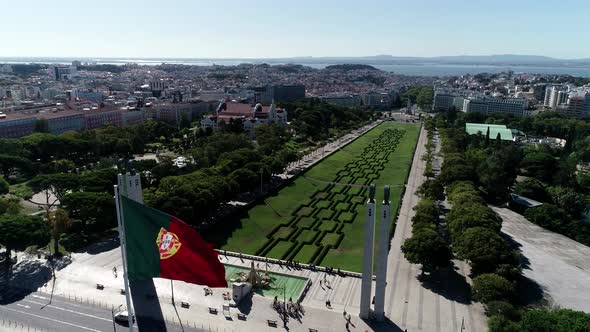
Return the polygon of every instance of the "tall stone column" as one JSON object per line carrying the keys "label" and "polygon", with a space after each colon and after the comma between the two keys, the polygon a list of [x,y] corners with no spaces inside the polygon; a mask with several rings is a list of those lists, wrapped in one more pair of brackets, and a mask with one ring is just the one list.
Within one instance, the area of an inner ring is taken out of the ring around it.
{"label": "tall stone column", "polygon": [[369,198],[367,202],[365,233],[362,280],[361,287],[360,311],[359,316],[364,319],[368,319],[370,314],[371,304],[371,292],[372,286],[373,264],[374,242],[374,232],[376,216],[375,187],[373,183],[369,189]]}
{"label": "tall stone column", "polygon": [[141,182],[140,175],[137,173],[131,174],[128,172],[124,174],[118,174],[118,183],[119,189],[121,194],[139,203],[143,204],[143,199]]}
{"label": "tall stone column", "polygon": [[385,299],[388,255],[390,241],[389,236],[389,232],[391,217],[391,203],[389,199],[390,190],[389,186],[385,186],[384,191],[384,199],[381,208],[381,220],[378,233],[377,256],[376,264],[377,264],[376,288],[375,295],[375,307],[374,311],[376,320],[380,322],[384,322],[384,311]]}

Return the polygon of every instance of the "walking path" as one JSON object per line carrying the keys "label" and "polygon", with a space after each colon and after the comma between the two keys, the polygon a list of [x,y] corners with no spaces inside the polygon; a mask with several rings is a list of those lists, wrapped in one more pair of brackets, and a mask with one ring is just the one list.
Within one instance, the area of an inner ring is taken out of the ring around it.
{"label": "walking path", "polygon": [[286,179],[290,178],[311,167],[325,158],[349,144],[359,137],[363,135],[383,122],[382,120],[377,120],[339,138],[335,141],[327,144],[311,152],[304,156],[298,161],[289,164],[283,174],[279,175],[281,178]]}
{"label": "walking path", "polygon": [[[305,313],[300,322],[291,318],[288,325],[290,331],[301,331],[308,332],[310,328],[320,331],[344,331],[346,322],[343,316],[344,311],[352,314],[353,331],[378,330],[386,331],[386,327],[380,328],[371,327],[357,317],[360,292],[360,278],[352,276],[344,276],[306,269],[294,269],[285,265],[270,263],[269,271],[308,278],[312,283],[302,303]],[[123,288],[120,248],[110,248],[98,253],[86,253],[72,254],[73,263],[60,270],[55,271],[55,284],[48,275],[49,281],[38,281],[39,291],[48,294],[58,295],[74,303],[82,303],[108,309],[112,307],[116,308],[125,303],[125,299],[121,292]],[[256,294],[252,297],[251,304],[238,308],[231,308],[231,319],[226,319],[222,313],[222,305],[229,303],[223,299],[222,294],[232,289],[213,289],[213,296],[205,296],[203,286],[174,281],[174,298],[179,315],[184,325],[214,331],[276,331],[277,328],[268,326],[267,320],[276,320],[280,330],[283,324],[280,316],[271,306],[273,299]],[[154,283],[165,320],[178,323],[177,313],[171,304],[172,293],[170,280],[155,278]],[[219,255],[221,262],[234,265],[249,267],[252,261],[247,258]],[[14,287],[26,287],[30,280],[21,282],[15,281],[10,284]],[[246,321],[239,320],[237,315],[241,312],[248,316]],[[219,314],[215,315],[209,313],[209,307],[218,309]],[[190,303],[189,309],[181,308],[181,302]],[[261,259],[253,261],[264,268]],[[95,284],[101,284],[105,288],[99,291]],[[330,300],[331,308],[326,308],[326,300]],[[329,288],[322,282],[324,278],[328,280]],[[43,261],[32,259],[27,264]],[[113,267],[117,268],[118,274],[115,278]],[[90,250],[101,250],[97,247]]]}
{"label": "walking path", "polygon": [[469,270],[468,265],[460,261],[454,261],[457,271],[444,272],[430,280],[419,281],[420,266],[411,264],[407,261],[401,251],[401,245],[412,233],[411,219],[415,213],[413,209],[420,199],[414,193],[425,179],[423,175],[425,164],[421,157],[426,153],[425,145],[427,141],[426,131],[422,128],[396,226],[395,234],[391,242],[391,248],[388,259],[386,302],[385,312],[387,317],[401,328],[410,331],[460,331],[463,326],[464,331],[479,332],[487,331],[486,319],[482,305],[478,303],[471,303],[467,294],[466,280]]}

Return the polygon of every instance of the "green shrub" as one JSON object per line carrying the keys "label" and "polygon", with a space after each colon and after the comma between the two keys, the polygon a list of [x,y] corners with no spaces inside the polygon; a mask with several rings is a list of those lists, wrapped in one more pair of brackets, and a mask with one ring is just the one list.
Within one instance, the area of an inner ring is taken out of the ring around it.
{"label": "green shrub", "polygon": [[494,301],[504,301],[513,299],[515,295],[515,290],[513,285],[506,279],[495,274],[483,274],[473,279],[472,293],[476,300],[483,303],[488,303]]}

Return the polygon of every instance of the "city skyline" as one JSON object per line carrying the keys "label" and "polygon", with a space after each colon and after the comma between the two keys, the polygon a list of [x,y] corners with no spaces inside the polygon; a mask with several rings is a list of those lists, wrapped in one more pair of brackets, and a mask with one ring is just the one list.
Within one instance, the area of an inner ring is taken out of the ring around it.
{"label": "city skyline", "polygon": [[263,0],[253,6],[233,1],[201,2],[177,1],[167,6],[152,0],[121,3],[109,0],[88,4],[83,7],[70,5],[66,0],[59,0],[49,3],[12,3],[5,8],[12,13],[0,22],[0,28],[11,33],[5,35],[0,57],[121,57],[144,58],[277,58],[311,56],[315,57],[388,55],[425,57],[467,55],[516,54],[539,55],[565,59],[590,58],[590,48],[584,41],[584,33],[589,28],[584,16],[590,9],[590,4],[580,0],[569,1],[568,6],[550,7],[528,0],[516,3],[502,0],[489,7],[461,0],[444,3],[428,0],[394,4],[383,0],[366,2],[360,7],[358,3],[329,1],[318,3],[305,0],[294,3],[279,3]]}

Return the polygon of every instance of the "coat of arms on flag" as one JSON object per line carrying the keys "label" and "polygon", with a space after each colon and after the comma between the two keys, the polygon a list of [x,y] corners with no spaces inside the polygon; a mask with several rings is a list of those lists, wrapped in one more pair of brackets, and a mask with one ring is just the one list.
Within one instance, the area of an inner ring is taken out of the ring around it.
{"label": "coat of arms on flag", "polygon": [[162,228],[161,228],[157,238],[156,243],[158,247],[160,255],[160,259],[167,259],[173,256],[180,248],[182,244],[179,240],[177,235]]}

